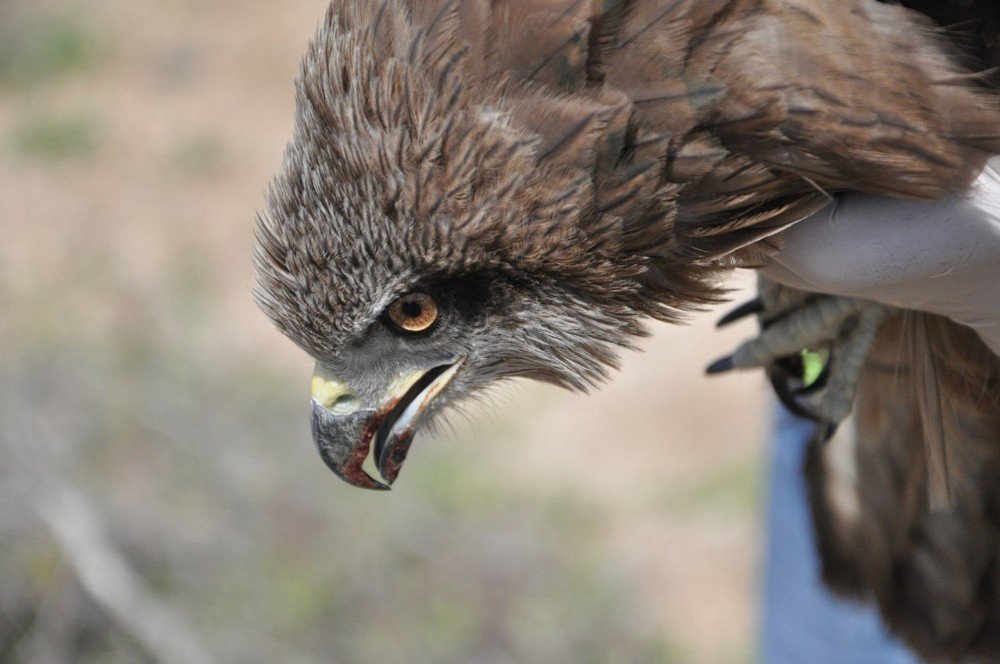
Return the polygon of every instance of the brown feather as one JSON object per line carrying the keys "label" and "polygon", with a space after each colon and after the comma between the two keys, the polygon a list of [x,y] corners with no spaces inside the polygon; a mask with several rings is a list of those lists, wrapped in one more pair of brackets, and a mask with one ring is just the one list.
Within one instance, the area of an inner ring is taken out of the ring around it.
{"label": "brown feather", "polygon": [[[964,661],[974,658],[992,662],[1000,656],[1000,373],[1000,361],[972,331],[944,318],[907,312],[883,330],[870,359],[856,403],[856,492],[861,514],[846,514],[832,498],[834,468],[818,445],[811,451],[807,468],[825,579],[836,589],[861,599],[874,595],[888,624],[924,657],[933,660]],[[988,3],[940,3],[920,7],[939,20],[970,18],[949,35],[977,54],[979,68],[1000,65],[1000,6]],[[998,127],[989,117],[978,116],[956,124],[956,133],[968,137],[996,132]],[[912,153],[932,164],[955,159],[930,142]],[[945,97],[945,104],[962,103],[962,93]],[[974,4],[977,14],[961,14]],[[985,87],[990,76],[975,79]],[[939,79],[939,86],[960,81]]]}
{"label": "brown feather", "polygon": [[[649,316],[671,320],[724,296],[718,285],[725,268],[758,262],[779,242],[774,234],[814,212],[838,191],[862,191],[911,198],[935,198],[966,189],[991,153],[1000,152],[1000,110],[986,68],[1000,65],[994,0],[977,0],[985,18],[973,27],[941,29],[920,13],[870,0],[333,0],[300,70],[294,135],[258,223],[254,257],[260,305],[282,331],[321,362],[335,357],[379,317],[389,300],[427,277],[494,273],[530,288],[537,303],[578,327],[579,344],[560,339],[548,321],[511,316],[503,325],[532,339],[507,372],[528,366],[549,381],[581,388],[598,382]],[[891,623],[926,654],[1000,653],[996,531],[1000,526],[997,481],[997,362],[971,333],[946,322],[912,316],[889,330],[879,343],[894,373],[866,373],[858,406],[862,437],[858,450],[864,520],[856,528],[829,527],[839,519],[813,487],[830,580],[859,592],[873,591]],[[928,510],[927,471],[945,468],[952,510]],[[892,355],[900,339],[907,339],[907,356]],[[890,379],[904,382],[908,390],[888,392]],[[977,618],[957,628],[962,609]],[[976,48],[959,49],[959,34]],[[816,461],[813,476],[822,477],[826,469]]]}
{"label": "brown feather", "polygon": [[907,312],[884,327],[864,373],[855,411],[857,415],[856,490],[860,513],[851,515],[838,508],[831,492],[835,472],[816,443],[807,466],[825,579],[834,589],[863,600],[873,594],[888,624],[922,655],[932,660],[962,661],[979,658],[993,662],[1000,650],[1000,636],[996,631],[1000,607],[1000,423],[1000,361],[973,332],[941,317]]}

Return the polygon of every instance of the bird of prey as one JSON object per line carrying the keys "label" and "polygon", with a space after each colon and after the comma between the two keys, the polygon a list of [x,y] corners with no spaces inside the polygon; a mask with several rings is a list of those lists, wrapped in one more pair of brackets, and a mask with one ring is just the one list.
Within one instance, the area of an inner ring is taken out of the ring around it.
{"label": "bird of prey", "polygon": [[[686,312],[724,300],[721,282],[733,267],[757,265],[780,245],[780,231],[819,210],[836,192],[855,191],[929,200],[965,190],[1000,145],[1000,111],[985,65],[997,61],[999,13],[991,0],[912,1],[912,8],[875,0],[334,0],[300,67],[293,137],[258,220],[255,259],[258,303],[281,331],[317,361],[312,383],[312,434],[323,460],[338,476],[359,487],[386,488],[396,479],[416,431],[447,409],[503,378],[529,377],[581,391],[599,384],[652,319],[681,321]],[[1000,657],[1000,363],[972,332],[942,319],[808,295],[764,284],[761,307],[769,348],[801,348],[821,338],[847,368],[830,400],[851,402],[859,376],[857,442],[848,449],[858,478],[845,501],[828,469],[831,445],[817,445],[808,469],[827,580],[840,591],[877,599],[891,626],[927,657]],[[825,322],[824,334],[792,335],[781,319]],[[758,357],[774,377],[789,364],[779,351]],[[942,467],[933,457],[947,456],[946,491],[927,479]],[[905,382],[913,398],[887,399],[893,380]],[[362,467],[371,455],[379,480]]]}

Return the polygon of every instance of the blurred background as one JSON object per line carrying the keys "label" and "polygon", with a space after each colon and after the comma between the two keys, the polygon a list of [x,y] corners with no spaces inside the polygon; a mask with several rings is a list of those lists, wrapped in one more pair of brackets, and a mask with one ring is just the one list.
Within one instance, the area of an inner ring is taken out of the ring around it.
{"label": "blurred background", "polygon": [[753,660],[767,390],[759,375],[706,380],[701,369],[752,330],[713,331],[714,312],[681,329],[659,326],[606,389],[587,398],[532,384],[513,384],[493,407],[441,436],[420,438],[394,491],[383,495],[356,490],[334,478],[315,453],[308,429],[309,358],[280,336],[251,302],[250,252],[253,217],[292,129],[292,82],[297,63],[325,8],[325,0],[144,0],[0,0],[0,662],[220,662],[743,662]]}

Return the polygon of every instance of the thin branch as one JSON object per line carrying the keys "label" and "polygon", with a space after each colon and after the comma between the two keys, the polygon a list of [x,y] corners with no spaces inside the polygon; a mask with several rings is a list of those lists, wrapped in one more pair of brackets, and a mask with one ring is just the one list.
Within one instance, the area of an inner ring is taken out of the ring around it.
{"label": "thin branch", "polygon": [[35,505],[36,510],[57,541],[69,566],[74,570],[82,586],[95,602],[146,651],[158,661],[191,664],[207,664],[214,661],[184,619],[150,591],[137,573],[106,537],[98,516],[83,493],[65,483],[52,483],[46,488],[49,496]]}

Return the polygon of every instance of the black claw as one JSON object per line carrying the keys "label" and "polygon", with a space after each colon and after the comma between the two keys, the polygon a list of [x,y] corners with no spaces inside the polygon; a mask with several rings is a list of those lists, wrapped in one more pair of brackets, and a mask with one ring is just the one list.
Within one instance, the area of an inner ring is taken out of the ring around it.
{"label": "black claw", "polygon": [[826,421],[826,422],[821,423],[815,435],[815,439],[821,444],[827,443],[835,434],[838,428],[838,423]]}
{"label": "black claw", "polygon": [[764,311],[764,305],[761,299],[757,297],[740,305],[725,315],[716,323],[716,327],[720,328],[742,319],[748,316],[760,313]]}
{"label": "black claw", "polygon": [[785,407],[794,415],[802,419],[806,419],[821,424],[825,421],[803,402],[799,401],[794,390],[790,386],[788,376],[776,373],[773,369],[768,369],[768,377],[776,395]]}
{"label": "black claw", "polygon": [[733,356],[728,356],[717,360],[708,366],[705,371],[707,375],[713,375],[731,371],[734,367],[734,360]]}

